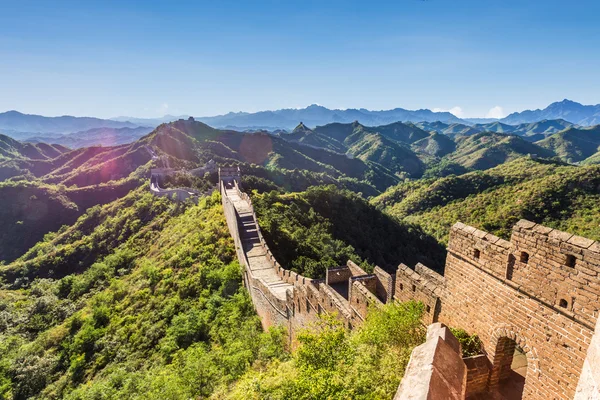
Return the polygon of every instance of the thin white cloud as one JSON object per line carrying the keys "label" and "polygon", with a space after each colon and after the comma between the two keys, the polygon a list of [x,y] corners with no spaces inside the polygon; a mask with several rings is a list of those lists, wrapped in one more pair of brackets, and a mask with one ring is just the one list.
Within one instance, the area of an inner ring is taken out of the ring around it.
{"label": "thin white cloud", "polygon": [[164,102],[166,103],[161,104],[158,109],[157,111],[160,117],[166,115],[167,111],[168,111],[169,107],[168,103]]}
{"label": "thin white cloud", "polygon": [[460,106],[456,106],[449,109],[437,108],[433,108],[433,110],[431,111],[438,112],[449,112],[457,117],[461,118],[462,117],[464,116],[464,112],[463,110]]}
{"label": "thin white cloud", "polygon": [[495,106],[490,109],[486,115],[486,118],[495,118],[499,119],[505,117],[505,114],[503,108],[500,106]]}

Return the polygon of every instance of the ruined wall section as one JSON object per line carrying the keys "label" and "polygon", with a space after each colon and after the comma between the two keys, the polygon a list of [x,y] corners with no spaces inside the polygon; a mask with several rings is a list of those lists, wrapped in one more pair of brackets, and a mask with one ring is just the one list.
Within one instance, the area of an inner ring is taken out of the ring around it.
{"label": "ruined wall section", "polygon": [[349,306],[353,312],[352,315],[355,324],[362,322],[366,318],[369,308],[373,306],[378,307],[383,304],[375,295],[377,283],[377,277],[373,275],[364,275],[350,278]]}
{"label": "ruined wall section", "polygon": [[467,369],[461,358],[460,344],[447,327],[440,323],[436,323],[428,326],[426,342],[413,350],[403,378],[396,394],[394,400],[431,400],[435,399],[464,400],[466,395]]}
{"label": "ruined wall section", "polygon": [[394,299],[401,302],[405,302],[413,300],[422,302],[424,306],[423,322],[428,325],[437,321],[440,308],[440,298],[444,290],[444,277],[432,275],[436,273],[423,265],[417,265],[420,273],[401,263],[396,272],[395,282]]}
{"label": "ruined wall section", "polygon": [[352,276],[352,270],[347,266],[339,266],[341,267],[329,268],[326,272],[326,285],[341,284],[346,284]]}
{"label": "ruined wall section", "polygon": [[383,303],[390,303],[393,299],[395,287],[395,275],[390,274],[381,268],[376,266],[373,271],[373,275],[377,276],[376,283],[376,288],[375,293],[379,300]]}

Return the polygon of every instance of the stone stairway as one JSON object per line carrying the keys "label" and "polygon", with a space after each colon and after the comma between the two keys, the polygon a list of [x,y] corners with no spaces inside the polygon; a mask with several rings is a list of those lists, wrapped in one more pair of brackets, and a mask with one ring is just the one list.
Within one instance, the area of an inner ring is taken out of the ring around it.
{"label": "stone stairway", "polygon": [[239,222],[240,236],[242,243],[244,253],[248,261],[249,268],[253,277],[262,280],[270,291],[278,298],[285,301],[287,289],[291,289],[294,286],[285,282],[277,275],[276,270],[268,259],[266,251],[262,246],[259,239],[257,226],[253,218],[253,210],[246,200],[242,199],[234,188],[225,190],[227,196],[234,206],[239,217]]}

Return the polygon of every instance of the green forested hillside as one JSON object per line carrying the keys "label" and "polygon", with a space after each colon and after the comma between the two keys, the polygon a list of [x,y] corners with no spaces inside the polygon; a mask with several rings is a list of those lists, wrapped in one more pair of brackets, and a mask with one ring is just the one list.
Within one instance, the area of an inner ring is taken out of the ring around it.
{"label": "green forested hillside", "polygon": [[400,175],[418,177],[423,173],[424,167],[423,163],[409,147],[399,143],[391,141],[381,134],[373,133],[367,133],[362,131],[358,131],[346,139],[349,146],[349,152],[361,160],[375,162],[383,166]]}
{"label": "green forested hillside", "polygon": [[445,135],[438,133],[434,132],[427,137],[421,139],[417,141],[413,142],[412,146],[417,152],[426,154],[437,157],[442,157],[453,152],[456,148],[456,143],[451,139]]}
{"label": "green forested hillside", "polygon": [[[243,133],[215,129],[191,119],[162,126],[133,144],[111,147],[91,147],[35,158],[12,150],[0,162],[0,220],[4,223],[0,238],[0,361],[0,397],[19,399],[99,399],[193,398],[236,399],[392,398],[413,347],[423,341],[420,304],[390,305],[370,313],[364,326],[350,332],[327,316],[312,330],[299,334],[299,348],[292,353],[284,347],[286,333],[278,328],[264,333],[245,290],[217,192],[194,205],[156,197],[148,192],[149,169],[156,167],[195,168],[212,159],[220,165],[238,165],[242,172],[244,189],[251,194],[265,238],[280,264],[310,277],[322,277],[326,268],[354,260],[369,271],[375,265],[391,270],[401,262],[412,266],[419,261],[442,272],[449,228],[458,220],[507,238],[514,223],[521,218],[600,240],[600,165],[578,166],[558,161],[555,152],[565,158],[562,145],[541,147],[520,137],[488,132],[451,137],[399,123],[376,128],[353,124],[333,124],[311,130],[302,125],[292,134]],[[205,191],[215,183],[216,176],[192,177],[182,174],[161,181],[165,187],[193,186]],[[581,162],[593,164],[597,158],[597,149]],[[552,137],[573,141],[567,130]]]}
{"label": "green forested hillside", "polygon": [[326,268],[344,265],[349,258],[361,265],[369,272],[376,265],[391,271],[401,263],[413,265],[420,261],[441,272],[446,252],[431,238],[414,225],[399,222],[378,211],[358,196],[348,191],[342,191],[330,186],[311,188],[305,192],[280,195],[274,192],[253,195],[253,202],[263,234],[278,261],[284,266],[306,276],[317,278],[325,277]]}
{"label": "green forested hillside", "polygon": [[554,152],[563,160],[567,162],[581,162],[592,156],[600,150],[600,126],[589,128],[571,128],[551,136],[537,143],[538,145]]}
{"label": "green forested hillside", "polygon": [[[365,325],[351,334],[335,320],[325,318],[318,329],[299,335],[300,347],[291,355],[284,349],[285,335],[279,328],[264,333],[246,292],[242,285],[241,272],[222,211],[218,192],[194,206],[174,203],[136,190],[122,200],[90,210],[72,227],[47,237],[18,262],[8,266],[5,270],[26,271],[28,279],[20,278],[14,288],[0,289],[0,306],[4,313],[0,327],[0,393],[5,398],[81,399],[214,398],[289,398],[308,399],[326,396],[335,398],[360,397],[372,399],[388,398],[395,392],[413,347],[423,341],[424,331],[420,321],[422,306],[416,304],[392,305],[370,314]],[[262,385],[250,384],[258,378]]]}
{"label": "green forested hillside", "polygon": [[342,142],[344,142],[333,137],[311,130],[302,123],[301,123],[290,133],[279,134],[279,136],[288,141],[297,142],[306,145],[313,146],[330,150],[343,153],[346,151],[346,148]]}
{"label": "green forested hillside", "polygon": [[413,124],[404,124],[400,122],[382,126],[372,127],[366,127],[357,122],[349,124],[335,123],[319,126],[312,130],[301,124],[292,133],[278,135],[285,140],[348,154],[366,162],[374,162],[403,177],[418,177],[423,173],[424,167],[423,163],[411,149],[410,144],[428,137],[428,134]]}
{"label": "green forested hillside", "polygon": [[522,158],[483,172],[473,172],[458,176],[452,176],[437,180],[424,180],[401,184],[372,200],[374,204],[401,219],[418,225],[445,244],[450,227],[458,220],[506,238],[510,237],[511,227],[521,218],[527,219],[594,239],[600,239],[600,170],[598,166],[582,167],[570,166],[548,161]]}
{"label": "green forested hillside", "polygon": [[393,398],[409,360],[411,351],[415,346],[423,342],[425,334],[420,318],[423,312],[423,304],[403,303],[388,304],[381,309],[371,310],[362,326],[350,332],[338,321],[332,317],[322,318],[315,328],[300,335],[300,348],[286,361],[275,360],[265,366],[261,366],[249,370],[231,387],[225,391],[215,392],[215,399],[250,400],[270,399],[277,400],[350,399],[383,400]]}
{"label": "green forested hillside", "polygon": [[0,219],[3,224],[0,234],[0,261],[11,261],[20,256],[43,237],[46,233],[58,230],[63,225],[71,225],[87,208],[100,204],[104,204],[123,196],[142,184],[136,176],[106,184],[81,188],[67,188],[63,185],[53,185],[32,181],[23,180],[14,182],[8,181],[0,183]]}
{"label": "green forested hillside", "polygon": [[68,151],[52,159],[32,159],[19,155],[0,162],[0,179],[9,180],[0,184],[0,211],[5,227],[0,234],[0,260],[11,261],[20,256],[49,232],[56,231],[63,225],[70,225],[90,207],[104,204],[126,195],[129,191],[147,183],[150,167],[194,168],[213,158],[222,165],[236,163],[242,167],[245,174],[254,174],[258,180],[267,178],[266,184],[294,190],[304,190],[311,185],[333,184],[362,193],[366,196],[375,195],[398,182],[398,178],[389,170],[378,164],[350,158],[344,155],[291,143],[265,134],[242,134],[237,132],[217,130],[198,122],[187,120],[163,125],[136,143],[112,147],[92,147]]}
{"label": "green forested hillside", "polygon": [[543,157],[551,157],[555,154],[552,151],[542,148],[517,136],[505,135],[498,133],[486,132],[466,137],[458,138],[456,151],[449,155],[447,159],[469,168],[485,170],[526,155],[531,154]]}
{"label": "green forested hillside", "polygon": [[[45,250],[56,244],[63,247],[91,246],[96,252],[95,261],[80,266],[80,274],[57,276],[55,280],[35,279],[25,289],[0,291],[1,308],[8,312],[8,318],[3,318],[0,333],[0,393],[7,398],[174,398],[207,397],[217,388],[240,376],[256,359],[267,360],[275,356],[284,357],[281,332],[262,333],[259,321],[241,284],[241,274],[217,194],[198,205],[183,208],[164,200],[143,199],[149,195],[137,194],[138,200],[128,205],[113,205],[125,211],[116,213],[107,206],[84,217],[80,224],[89,224],[91,218],[121,224],[133,230],[131,237],[113,237],[119,230],[116,226],[106,225],[83,240],[88,244],[80,244],[76,231],[62,232],[61,237],[48,237],[36,252],[45,260],[52,256]],[[164,206],[155,211],[144,205],[145,201],[157,201]],[[62,265],[69,266],[72,261],[64,259]],[[102,236],[105,229],[111,239]],[[148,212],[158,214],[148,219]]]}
{"label": "green forested hillside", "polygon": [[68,148],[60,145],[53,145],[42,143],[35,144],[29,143],[23,143],[4,135],[0,134],[0,161],[6,159],[23,158],[39,160],[50,159],[57,157],[63,153],[68,151]]}

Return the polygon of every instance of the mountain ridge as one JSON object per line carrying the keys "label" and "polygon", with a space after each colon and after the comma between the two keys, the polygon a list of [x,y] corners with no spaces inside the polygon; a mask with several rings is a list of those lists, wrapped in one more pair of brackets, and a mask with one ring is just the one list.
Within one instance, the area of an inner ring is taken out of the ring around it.
{"label": "mountain ridge", "polygon": [[399,108],[388,110],[380,110],[376,111],[364,109],[331,109],[315,104],[299,109],[294,108],[260,111],[255,113],[241,112],[232,112],[221,115],[197,118],[198,120],[215,127],[236,126],[261,127],[275,127],[285,129],[293,129],[300,120],[309,126],[316,126],[334,122],[348,123],[358,120],[361,124],[374,126],[379,125],[384,125],[394,122],[408,122],[433,121],[438,120],[452,122],[462,122],[459,118],[448,112],[435,112],[428,109],[410,110]]}
{"label": "mountain ridge", "polygon": [[134,128],[138,126],[130,122],[124,122],[98,118],[94,117],[76,117],[67,115],[54,117],[49,117],[33,114],[26,114],[15,110],[11,110],[6,112],[0,113],[0,131],[5,130],[23,132],[50,133],[57,134],[64,134],[96,128],[104,127],[109,128],[123,128],[125,127]]}
{"label": "mountain ridge", "polygon": [[586,105],[566,99],[561,101],[552,103],[544,109],[528,110],[512,113],[506,117],[500,120],[500,122],[513,125],[524,123],[530,123],[543,120],[556,119],[563,119],[574,124],[585,126],[590,126],[600,124],[600,104],[592,105]]}

